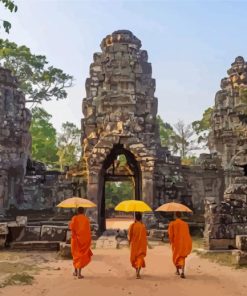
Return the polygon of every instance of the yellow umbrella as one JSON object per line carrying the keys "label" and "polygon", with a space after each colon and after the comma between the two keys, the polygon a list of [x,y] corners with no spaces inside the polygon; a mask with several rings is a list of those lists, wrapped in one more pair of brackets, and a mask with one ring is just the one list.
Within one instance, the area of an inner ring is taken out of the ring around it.
{"label": "yellow umbrella", "polygon": [[89,208],[96,207],[96,204],[95,204],[89,200],[84,198],[76,197],[72,197],[67,199],[66,199],[61,202],[57,205],[57,207],[64,208],[79,208],[77,207]]}
{"label": "yellow umbrella", "polygon": [[138,200],[126,200],[121,202],[115,207],[116,212],[117,211],[130,212],[151,212],[152,210],[145,202]]}
{"label": "yellow umbrella", "polygon": [[169,202],[171,203],[167,203],[162,205],[155,210],[155,211],[172,212],[192,212],[192,210],[186,206],[182,204],[173,202]]}

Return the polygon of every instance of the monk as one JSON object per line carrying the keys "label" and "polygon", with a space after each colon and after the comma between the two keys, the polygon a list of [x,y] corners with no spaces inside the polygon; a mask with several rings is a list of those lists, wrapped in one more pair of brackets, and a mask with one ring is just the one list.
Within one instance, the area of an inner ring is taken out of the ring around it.
{"label": "monk", "polygon": [[140,275],[141,268],[145,268],[145,263],[144,259],[146,255],[147,249],[147,233],[145,225],[142,222],[142,217],[141,213],[137,212],[135,214],[135,222],[130,225],[128,236],[131,250],[130,259],[131,265],[135,268],[136,272],[136,278],[139,279],[141,278]]}
{"label": "monk", "polygon": [[79,279],[83,278],[81,271],[86,265],[88,265],[91,260],[91,257],[93,254],[90,248],[91,244],[91,232],[89,219],[84,215],[84,208],[80,207],[78,209],[78,214],[72,218],[70,225],[71,233],[71,251],[73,259],[74,271],[73,275],[78,277]]}
{"label": "monk", "polygon": [[[176,220],[169,223],[168,232],[170,242],[172,247],[173,257],[173,262],[176,267],[176,274],[181,276],[181,277],[181,278],[185,278],[185,258],[191,253],[192,247],[192,240],[190,235],[189,228],[188,224],[182,220],[181,219],[181,212],[176,212],[175,214]],[[180,268],[181,270],[181,275],[180,274]]]}

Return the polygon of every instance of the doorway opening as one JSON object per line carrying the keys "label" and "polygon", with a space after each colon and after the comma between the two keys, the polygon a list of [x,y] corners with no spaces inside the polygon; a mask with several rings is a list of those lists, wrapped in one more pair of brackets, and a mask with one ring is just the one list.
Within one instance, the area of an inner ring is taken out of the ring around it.
{"label": "doorway opening", "polygon": [[107,228],[122,228],[117,226],[125,225],[124,220],[128,221],[133,220],[133,214],[114,211],[115,206],[120,202],[124,200],[135,199],[140,199],[141,193],[141,180],[139,164],[132,153],[119,144],[114,146],[112,150],[105,160],[103,164],[100,176],[99,189],[98,218],[99,228],[102,233]]}

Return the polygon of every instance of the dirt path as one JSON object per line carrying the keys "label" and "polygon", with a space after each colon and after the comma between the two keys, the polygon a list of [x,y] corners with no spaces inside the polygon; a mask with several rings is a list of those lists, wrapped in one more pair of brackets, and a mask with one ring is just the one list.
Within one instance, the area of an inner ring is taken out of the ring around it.
{"label": "dirt path", "polygon": [[58,260],[42,264],[51,270],[45,269],[35,276],[35,280],[32,286],[13,286],[0,289],[0,295],[9,296],[17,295],[20,296],[28,295],[33,296],[50,296],[103,295],[111,296],[138,295],[144,296],[148,295],[165,296],[163,295],[178,296],[209,296],[214,295],[221,296],[231,296],[235,295],[242,296],[246,295],[247,287],[247,269],[238,270],[212,263],[205,259],[201,259],[194,253],[187,259],[187,279],[181,279],[174,274],[174,268],[171,262],[170,251],[169,246],[159,246],[147,251],[149,252],[146,261],[147,267],[143,272],[143,278],[137,281],[134,276],[134,270],[130,267],[129,260],[129,251],[127,248],[118,250],[102,249],[94,250],[93,262],[84,270],[85,279],[80,280],[73,278],[71,261],[67,260]]}

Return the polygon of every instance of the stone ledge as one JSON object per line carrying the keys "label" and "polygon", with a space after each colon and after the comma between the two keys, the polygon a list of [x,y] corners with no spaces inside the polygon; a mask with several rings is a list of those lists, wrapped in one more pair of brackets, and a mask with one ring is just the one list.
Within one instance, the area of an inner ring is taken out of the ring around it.
{"label": "stone ledge", "polygon": [[247,235],[237,235],[236,238],[236,246],[239,250],[247,252]]}
{"label": "stone ledge", "polygon": [[11,249],[18,250],[33,250],[52,251],[58,251],[59,249],[59,243],[61,242],[55,241],[52,242],[48,241],[28,241],[24,242],[14,242],[10,244]]}
{"label": "stone ledge", "polygon": [[234,250],[232,253],[234,257],[235,264],[238,266],[246,266],[247,268],[247,252],[245,252],[238,250]]}

